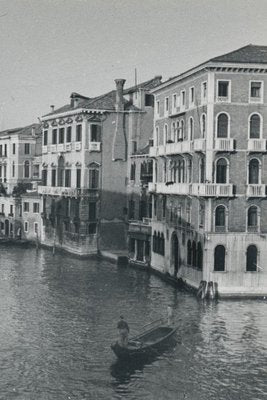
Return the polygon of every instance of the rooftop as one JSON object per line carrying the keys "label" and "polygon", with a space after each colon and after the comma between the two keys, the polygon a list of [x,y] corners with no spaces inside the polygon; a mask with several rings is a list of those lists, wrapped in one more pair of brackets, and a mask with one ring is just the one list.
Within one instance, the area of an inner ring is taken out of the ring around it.
{"label": "rooftop", "polygon": [[[97,97],[91,98],[74,93],[71,96],[71,98],[75,98],[75,94],[79,100],[78,107],[71,104],[67,104],[59,108],[48,114],[44,115],[45,117],[48,116],[65,112],[73,110],[76,108],[82,108],[90,110],[102,110],[115,111],[116,95],[116,90],[113,90]],[[137,85],[124,90],[124,95],[131,93],[141,88],[145,90],[150,90],[158,86],[161,82],[161,76],[155,76],[155,77],[147,81],[141,83]],[[133,106],[131,102],[125,99],[124,100],[125,110],[138,109],[137,107]]]}
{"label": "rooftop", "polygon": [[241,63],[247,63],[256,64],[258,63],[263,64],[267,63],[267,46],[262,46],[250,44],[243,47],[233,51],[211,59],[209,61],[214,62],[218,62]]}
{"label": "rooftop", "polygon": [[20,134],[18,135],[25,136],[32,136],[32,130],[35,129],[35,133],[38,135],[39,134],[41,134],[41,124],[35,123],[24,127],[22,127],[5,130],[0,132],[0,136],[13,135]]}

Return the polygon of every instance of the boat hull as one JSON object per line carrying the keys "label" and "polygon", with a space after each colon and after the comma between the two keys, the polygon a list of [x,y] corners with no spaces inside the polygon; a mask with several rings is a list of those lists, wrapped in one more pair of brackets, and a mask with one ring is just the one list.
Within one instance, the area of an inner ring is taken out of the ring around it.
{"label": "boat hull", "polygon": [[129,340],[128,347],[121,347],[118,342],[110,346],[113,351],[119,359],[123,359],[135,357],[141,357],[149,355],[154,355],[156,354],[170,344],[171,340],[176,332],[176,328],[164,327],[160,327],[152,330],[144,334],[135,337]]}

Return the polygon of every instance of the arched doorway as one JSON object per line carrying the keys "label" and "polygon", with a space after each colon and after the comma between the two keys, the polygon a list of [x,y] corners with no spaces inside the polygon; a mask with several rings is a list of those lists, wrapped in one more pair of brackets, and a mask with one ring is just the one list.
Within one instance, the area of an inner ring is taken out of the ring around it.
{"label": "arched doorway", "polygon": [[174,269],[174,278],[175,276],[176,278],[179,267],[179,244],[178,239],[176,233],[173,233],[171,243],[171,268],[173,265]]}
{"label": "arched doorway", "polygon": [[5,236],[9,236],[9,220],[5,220]]}

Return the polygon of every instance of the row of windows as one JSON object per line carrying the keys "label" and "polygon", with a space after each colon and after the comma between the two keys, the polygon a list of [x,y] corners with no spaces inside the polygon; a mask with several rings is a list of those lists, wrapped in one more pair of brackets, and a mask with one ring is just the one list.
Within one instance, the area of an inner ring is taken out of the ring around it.
{"label": "row of windows", "polygon": [[[140,170],[140,180],[143,181],[151,182],[152,181],[153,171],[153,161],[151,160],[147,162],[145,162],[145,161],[141,163]],[[131,165],[130,172],[130,180],[131,180],[135,181],[136,177],[136,164],[134,161]]]}
{"label": "row of windows", "polygon": [[188,240],[187,245],[187,264],[188,266],[192,266],[201,270],[203,269],[203,255],[202,246],[200,242],[196,243],[195,241],[192,241]]}
{"label": "row of windows", "polygon": [[[248,231],[255,231],[258,229],[260,222],[260,214],[259,209],[257,206],[253,205],[247,209],[247,227]],[[228,211],[225,205],[220,205],[216,207],[215,212],[215,229],[220,230],[225,230],[227,227],[227,222]]]}
{"label": "row of windows", "polygon": [[[0,156],[3,157],[1,156],[7,157],[7,144],[2,145],[1,143],[0,145]],[[24,143],[24,154],[30,154],[30,143]],[[14,142],[12,145],[12,154],[15,155],[16,153],[16,145]]]}
{"label": "row of windows", "polygon": [[[25,201],[23,204],[23,210],[24,212],[28,212],[32,211],[30,209],[30,203]],[[33,213],[39,213],[39,203],[35,202],[33,204]]]}
{"label": "row of windows", "polygon": [[[176,161],[173,161],[169,164],[165,161],[163,165],[163,182],[166,182],[166,184],[177,183],[191,183],[192,179],[192,163],[191,159],[185,159],[179,156]],[[215,160],[215,183],[221,184],[225,184],[229,183],[229,160],[223,157]],[[247,178],[247,184],[261,184],[262,177],[261,176],[261,161],[257,158],[253,158],[248,161]],[[205,159],[201,157],[199,161],[199,165],[198,169],[199,175],[199,183],[205,183]],[[158,179],[158,165],[156,162],[155,167],[155,181],[159,180]]]}
{"label": "row of windows", "polygon": [[[73,141],[74,139],[73,137],[72,126],[67,126],[69,127],[62,127],[58,129],[56,128],[52,129],[52,136],[51,140],[52,144],[58,144],[69,143]],[[96,124],[91,124],[90,127],[90,141],[93,142],[100,142],[101,140],[101,126]],[[79,143],[82,139],[82,126],[83,125],[80,124],[76,125],[75,136],[75,140]],[[43,133],[43,145],[47,146],[48,142],[48,130],[44,130]]]}
{"label": "row of windows", "polygon": [[[258,264],[258,250],[256,246],[252,244],[247,247],[246,254],[246,271],[250,272],[257,271],[259,267]],[[214,254],[214,271],[225,271],[226,267],[225,263],[226,261],[226,249],[223,245],[219,245],[215,247]]]}
{"label": "row of windows", "polygon": [[[169,143],[183,141],[185,138],[185,123],[183,119],[179,120],[171,124],[171,131],[169,134],[169,128],[167,124],[164,125],[164,133],[163,140],[164,144]],[[254,113],[249,116],[248,125],[248,137],[252,139],[258,139],[262,137],[262,133],[263,121],[262,116],[258,113]],[[230,138],[230,117],[228,113],[222,112],[216,116],[216,138]],[[192,141],[194,138],[194,120],[191,116],[188,121],[188,140]],[[206,114],[202,114],[200,118],[200,127],[201,137],[204,138],[206,134]],[[159,146],[160,138],[159,128],[157,125],[156,130],[156,140],[155,144]]]}
{"label": "row of windows", "polygon": [[[63,187],[72,187],[72,170],[60,166],[56,169],[54,167],[51,171],[51,186],[56,187],[54,186]],[[89,189],[99,189],[99,169],[89,168]],[[47,187],[48,179],[48,170],[43,168],[42,173],[42,185]],[[81,169],[77,168],[76,171],[76,188],[81,188]]]}
{"label": "row of windows", "polygon": [[[216,101],[219,102],[225,101],[226,102],[231,102],[231,80],[225,80],[217,80],[216,91]],[[249,81],[248,96],[248,101],[252,103],[263,103],[263,81]],[[186,105],[186,90],[184,89],[179,92],[179,96],[176,92],[172,96],[172,111],[177,113],[177,108],[185,109]],[[188,97],[188,103],[189,107],[193,107],[195,104],[195,87],[193,86],[189,88]],[[206,103],[207,99],[207,81],[201,83],[201,104]],[[164,102],[164,114],[168,115],[170,111],[170,104],[169,97],[165,97]],[[161,101],[157,100],[156,105],[156,113],[159,117],[160,111],[160,102]]]}
{"label": "row of windows", "polygon": [[[28,233],[29,231],[29,223],[30,222],[26,221],[24,223],[24,229],[25,233]],[[37,235],[38,233],[38,223],[36,222],[34,222],[33,229],[33,230]]]}
{"label": "row of windows", "polygon": [[[27,159],[23,164],[23,174],[24,178],[30,178],[30,163]],[[2,166],[1,164],[0,167],[0,175],[1,179],[2,177],[6,178],[7,169],[6,165]],[[12,177],[15,177],[16,167],[16,166],[15,162],[12,162]],[[39,178],[39,166],[34,166],[35,168],[35,177],[38,176]]]}
{"label": "row of windows", "polygon": [[164,256],[165,252],[165,241],[164,234],[159,232],[156,233],[154,230],[153,239],[153,252],[157,253],[163,256]]}

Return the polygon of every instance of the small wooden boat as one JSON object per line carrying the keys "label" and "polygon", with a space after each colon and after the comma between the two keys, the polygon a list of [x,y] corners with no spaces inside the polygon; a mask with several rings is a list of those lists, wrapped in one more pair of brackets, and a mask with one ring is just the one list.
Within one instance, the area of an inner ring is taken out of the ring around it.
{"label": "small wooden boat", "polygon": [[177,329],[172,327],[166,326],[158,326],[134,337],[130,338],[127,347],[123,347],[117,342],[111,346],[112,350],[116,355],[120,359],[139,356],[144,356],[157,353],[157,352],[168,344],[175,333]]}

